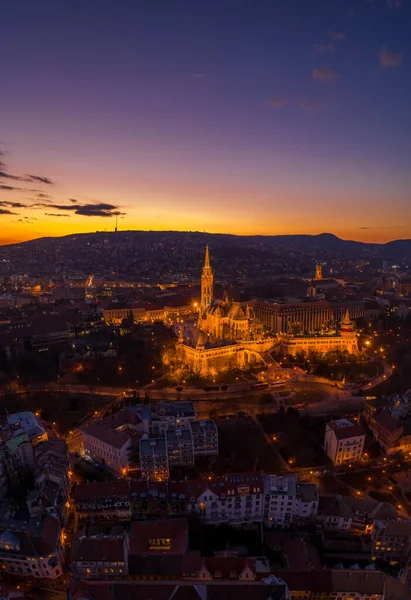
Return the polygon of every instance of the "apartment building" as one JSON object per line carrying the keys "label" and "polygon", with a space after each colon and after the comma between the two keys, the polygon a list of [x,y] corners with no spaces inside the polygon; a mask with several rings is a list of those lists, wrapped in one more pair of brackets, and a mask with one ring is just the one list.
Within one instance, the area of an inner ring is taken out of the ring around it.
{"label": "apartment building", "polygon": [[411,523],[402,521],[386,520],[376,520],[373,525],[371,534],[372,548],[372,556],[373,560],[379,559],[392,565],[403,564],[409,560],[411,553]]}
{"label": "apartment building", "polygon": [[8,415],[7,422],[14,436],[18,436],[24,432],[28,437],[32,445],[35,446],[42,442],[47,441],[48,435],[44,428],[34,413],[27,411],[22,411],[24,412],[15,413]]}
{"label": "apartment building", "polygon": [[166,438],[150,438],[140,440],[139,450],[141,470],[141,475],[144,480],[148,480],[163,481],[169,478],[169,465]]}
{"label": "apartment building", "polygon": [[262,476],[258,474],[235,474],[203,480],[187,481],[187,513],[201,517],[206,523],[215,524],[228,522],[234,524],[258,522],[262,521],[264,482]]}
{"label": "apartment building", "polygon": [[193,437],[190,429],[178,429],[174,430],[166,430],[166,441],[169,467],[176,466],[184,466],[189,467],[194,465],[194,458]]}
{"label": "apartment building", "polygon": [[312,484],[297,484],[295,477],[287,477],[272,475],[264,476],[264,504],[263,523],[270,527],[279,527],[283,528],[288,527],[296,520],[310,520],[314,519],[317,512],[319,499],[316,486]]}
{"label": "apartment building", "polygon": [[0,563],[2,572],[21,577],[56,579],[62,575],[64,558],[61,540],[61,533],[59,521],[53,517],[47,516],[39,521],[37,517],[26,522],[12,520],[5,524],[0,525]]}
{"label": "apartment building", "polygon": [[154,437],[164,437],[167,430],[185,429],[189,428],[190,423],[197,420],[196,413],[193,402],[183,401],[174,403],[170,402],[158,402],[153,404],[150,408],[150,435]]}
{"label": "apartment building", "polygon": [[72,543],[71,562],[71,570],[77,575],[85,579],[118,579],[124,577],[128,574],[128,534],[120,527],[112,527],[110,532],[106,533],[98,530],[91,533],[87,530],[83,530],[77,533],[74,538]]}
{"label": "apartment building", "polygon": [[379,571],[375,571],[356,569],[320,569],[302,571],[291,570],[277,571],[276,575],[288,585],[291,600],[316,600],[320,598],[335,600],[384,600],[386,596],[386,575]]}
{"label": "apartment building", "polygon": [[347,504],[345,497],[339,495],[333,496],[320,496],[318,511],[316,518],[317,528],[325,530],[350,531],[353,520],[353,512]]}
{"label": "apartment building", "polygon": [[349,462],[355,462],[361,460],[363,452],[365,440],[365,431],[360,425],[352,424],[348,419],[340,419],[331,422],[326,425],[324,444],[325,451],[335,465],[340,465]]}
{"label": "apartment building", "polygon": [[190,430],[192,435],[194,452],[194,457],[217,456],[218,454],[218,430],[214,420],[201,420],[199,421],[194,421],[189,424]]}
{"label": "apartment building", "polygon": [[34,450],[28,435],[22,431],[19,435],[13,436],[7,431],[2,440],[0,448],[0,459],[4,466],[4,470],[12,484],[17,484],[21,476],[21,472],[34,472],[36,465]]}
{"label": "apartment building", "polygon": [[188,550],[189,538],[189,531],[187,519],[182,518],[140,522],[131,523],[130,535],[129,566],[131,575],[154,576],[165,579],[171,576],[181,576],[182,570],[182,560]]}
{"label": "apartment building", "polygon": [[130,519],[131,515],[130,494],[130,482],[123,480],[115,481],[90,483],[81,483],[76,487],[74,495],[74,505],[79,519],[85,519],[89,517],[95,517],[100,519],[115,520],[119,521]]}

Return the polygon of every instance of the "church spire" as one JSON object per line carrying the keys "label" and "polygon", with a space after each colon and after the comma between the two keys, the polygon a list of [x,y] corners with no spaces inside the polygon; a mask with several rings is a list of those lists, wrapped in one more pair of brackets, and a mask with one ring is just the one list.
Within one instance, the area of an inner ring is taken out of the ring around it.
{"label": "church spire", "polygon": [[207,244],[206,248],[204,265],[202,270],[201,283],[201,303],[200,312],[203,316],[206,313],[213,300],[213,273],[210,264],[209,249]]}
{"label": "church spire", "polygon": [[205,258],[204,267],[210,267],[209,251],[209,247],[210,246],[206,245]]}

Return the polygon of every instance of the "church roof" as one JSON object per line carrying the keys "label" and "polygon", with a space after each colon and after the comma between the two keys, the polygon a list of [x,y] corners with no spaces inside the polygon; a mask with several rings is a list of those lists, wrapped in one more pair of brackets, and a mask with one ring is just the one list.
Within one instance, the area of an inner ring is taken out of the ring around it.
{"label": "church roof", "polygon": [[245,320],[248,318],[247,317],[240,303],[231,303],[228,316],[233,320]]}

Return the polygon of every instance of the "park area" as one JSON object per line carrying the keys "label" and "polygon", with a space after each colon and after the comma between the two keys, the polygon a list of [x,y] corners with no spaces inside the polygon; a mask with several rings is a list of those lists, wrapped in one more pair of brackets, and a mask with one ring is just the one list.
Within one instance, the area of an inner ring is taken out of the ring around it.
{"label": "park area", "polygon": [[285,466],[275,447],[265,437],[258,423],[249,418],[243,417],[218,419],[217,423],[219,435],[219,455],[215,469],[217,473],[263,471],[270,473],[274,473],[286,470]]}
{"label": "park area", "polygon": [[296,409],[290,408],[286,412],[280,411],[274,414],[260,417],[260,422],[264,430],[272,440],[283,459],[292,467],[305,467],[330,466],[330,461],[323,449],[323,444],[325,428],[324,417],[313,417],[309,415],[301,415]]}

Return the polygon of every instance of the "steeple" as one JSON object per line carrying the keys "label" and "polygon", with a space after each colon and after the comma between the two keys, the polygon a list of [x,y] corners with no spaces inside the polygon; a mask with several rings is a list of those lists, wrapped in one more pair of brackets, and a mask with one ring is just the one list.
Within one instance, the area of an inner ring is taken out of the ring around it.
{"label": "steeple", "polygon": [[210,263],[209,250],[208,245],[206,247],[204,264],[201,277],[201,297],[200,316],[205,314],[212,302],[213,298],[213,275]]}
{"label": "steeple", "polygon": [[352,332],[353,330],[353,325],[350,317],[348,307],[343,318],[341,321],[340,326],[340,331],[343,332]]}
{"label": "steeple", "polygon": [[209,252],[209,247],[210,246],[206,245],[205,258],[204,267],[210,267]]}

